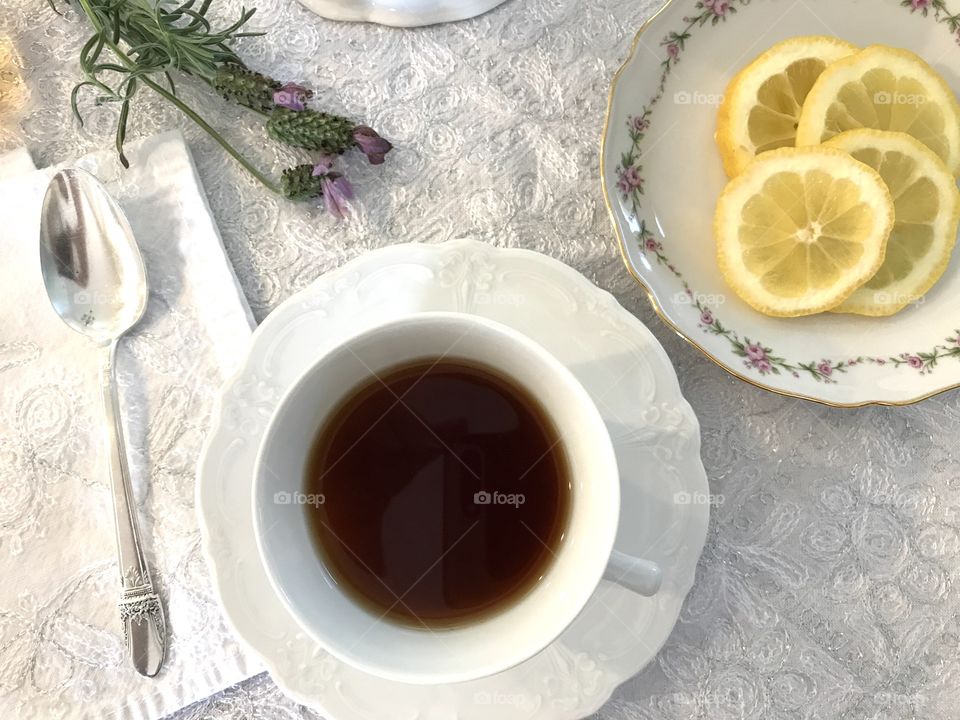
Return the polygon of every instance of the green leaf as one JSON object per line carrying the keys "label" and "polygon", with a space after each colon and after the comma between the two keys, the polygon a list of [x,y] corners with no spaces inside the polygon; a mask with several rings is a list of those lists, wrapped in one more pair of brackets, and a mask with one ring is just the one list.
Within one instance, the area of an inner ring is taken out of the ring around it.
{"label": "green leaf", "polygon": [[129,95],[123,102],[117,127],[116,138],[116,147],[120,161],[124,168],[129,168],[129,162],[124,153],[123,147],[126,133],[126,128],[128,117],[130,100]]}
{"label": "green leaf", "polygon": [[96,86],[96,83],[89,81],[83,81],[75,85],[71,92],[70,101],[72,113],[82,128],[83,126],[83,119],[81,114],[79,111],[77,102],[79,93],[82,88],[86,86]]}
{"label": "green leaf", "polygon": [[98,33],[93,36],[85,43],[80,52],[80,64],[85,70],[96,62],[104,46],[104,39],[102,35]]}

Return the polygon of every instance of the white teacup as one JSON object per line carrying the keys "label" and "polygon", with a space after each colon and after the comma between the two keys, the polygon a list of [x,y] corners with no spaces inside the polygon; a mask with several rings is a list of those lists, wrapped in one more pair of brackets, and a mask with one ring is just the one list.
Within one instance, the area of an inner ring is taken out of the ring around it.
{"label": "white teacup", "polygon": [[[305,630],[334,656],[363,671],[400,682],[430,684],[464,681],[494,674],[526,660],[550,644],[577,617],[603,576],[648,596],[656,593],[660,586],[661,568],[650,562],[613,550],[619,515],[620,491],[618,470],[611,439],[595,404],[570,371],[538,344],[510,328],[475,316],[456,313],[421,313],[362,332],[320,357],[294,384],[280,402],[265,433],[256,463],[253,506],[257,544],[275,591]],[[315,548],[306,516],[310,506],[291,501],[303,496],[308,453],[318,431],[345,397],[375,374],[409,361],[444,355],[450,359],[464,359],[494,368],[537,398],[559,431],[568,458],[572,490],[566,535],[544,577],[527,593],[501,611],[466,625],[434,630],[420,629],[376,617],[338,586]]]}

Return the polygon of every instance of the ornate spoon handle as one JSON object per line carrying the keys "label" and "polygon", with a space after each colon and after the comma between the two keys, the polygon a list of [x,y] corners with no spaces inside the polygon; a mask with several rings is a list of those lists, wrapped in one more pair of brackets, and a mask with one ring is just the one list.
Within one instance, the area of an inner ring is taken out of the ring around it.
{"label": "ornate spoon handle", "polygon": [[101,377],[101,387],[106,416],[109,442],[110,474],[117,538],[118,556],[122,587],[119,605],[128,652],[136,670],[143,675],[152,677],[158,673],[164,659],[166,638],[164,614],[159,597],[154,589],[145,557],[142,550],[133,493],[130,482],[117,393],[115,388],[114,369],[117,343],[113,342],[110,346]]}

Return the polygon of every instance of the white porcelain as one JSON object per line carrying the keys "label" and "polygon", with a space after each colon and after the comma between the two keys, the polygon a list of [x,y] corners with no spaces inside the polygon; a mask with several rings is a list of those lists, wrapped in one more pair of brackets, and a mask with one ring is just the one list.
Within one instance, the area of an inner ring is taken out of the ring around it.
{"label": "white porcelain", "polygon": [[[433,684],[458,682],[491,675],[517,665],[546,647],[570,624],[593,594],[611,556],[620,510],[619,475],[613,446],[601,415],[587,392],[570,371],[538,344],[506,326],[468,313],[418,313],[366,330],[345,340],[315,361],[281,398],[266,431],[256,461],[253,496],[254,529],[260,554],[274,588],[298,623],[325,649],[358,669],[399,682]],[[463,360],[493,369],[512,380],[541,402],[563,442],[570,469],[572,499],[569,520],[548,570],[529,593],[509,607],[478,622],[437,631],[390,622],[355,602],[323,565],[314,548],[306,504],[289,502],[291,497],[305,495],[304,480],[315,433],[352,392],[380,373],[403,363],[434,357]],[[640,559],[626,569],[633,581],[622,582],[654,596],[661,580],[661,568]],[[618,582],[621,573],[610,571],[607,577]]]}
{"label": "white porcelain", "polygon": [[[683,397],[666,354],[648,330],[608,294],[562,263],[526,250],[502,250],[471,240],[433,245],[398,245],[367,253],[324,276],[277,308],[258,328],[238,374],[225,384],[209,430],[198,473],[197,505],[205,553],[227,621],[265,665],[284,692],[331,720],[366,720],[383,717],[424,720],[573,720],[597,711],[617,686],[651,661],[670,634],[692,582],[707,530],[709,489],[699,454],[700,440],[697,419]],[[615,544],[617,550],[647,557],[663,567],[662,587],[654,598],[645,597],[603,580],[575,621],[547,648],[518,666],[488,678],[446,685],[413,685],[384,680],[334,658],[304,631],[273,590],[255,544],[251,498],[255,458],[264,430],[283,393],[322,352],[363,329],[420,311],[468,312],[500,322],[532,338],[571,370],[593,399],[610,432],[620,470],[621,513]]]}
{"label": "white porcelain", "polygon": [[503,3],[506,0],[298,0],[303,5],[318,15],[332,20],[373,22],[383,25],[402,27],[414,27],[463,20],[482,14]]}
{"label": "white porcelain", "polygon": [[[960,385],[960,252],[955,252],[943,277],[921,302],[890,318],[868,318],[827,313],[803,318],[771,318],[754,311],[727,288],[717,268],[711,224],[716,200],[726,181],[713,139],[717,108],[729,79],[758,53],[780,40],[803,34],[832,34],[859,45],[884,43],[917,52],[941,72],[954,91],[960,90],[960,52],[954,19],[941,3],[890,0],[806,0],[794,3],[785,0],[671,1],[639,32],[629,57],[613,81],[601,156],[604,189],[628,269],[646,289],[656,310],[676,331],[731,373],[760,387],[837,406],[910,403]],[[618,187],[625,166],[639,169],[625,179],[626,194]],[[643,180],[642,191],[632,192],[638,178]]]}

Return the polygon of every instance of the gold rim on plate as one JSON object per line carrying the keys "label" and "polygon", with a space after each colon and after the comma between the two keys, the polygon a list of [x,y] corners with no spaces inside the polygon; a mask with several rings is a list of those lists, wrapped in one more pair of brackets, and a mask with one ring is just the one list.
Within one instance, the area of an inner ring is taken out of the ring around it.
{"label": "gold rim on plate", "polygon": [[665,10],[677,0],[667,0],[655,13],[643,23],[635,35],[626,58],[613,76],[610,87],[600,146],[600,167],[603,198],[613,227],[622,261],[631,276],[645,292],[652,308],[662,321],[678,336],[696,349],[711,361],[731,375],[757,388],[783,396],[801,399],[834,408],[857,408],[871,406],[903,407],[911,405],[940,394],[960,388],[960,382],[905,401],[872,400],[850,403],[839,403],[808,395],[777,388],[760,382],[741,373],[719,359],[688,335],[666,315],[651,289],[637,273],[630,259],[626,245],[626,241],[621,232],[607,186],[605,157],[609,126],[611,121],[614,97],[621,75],[634,58],[642,36]]}

